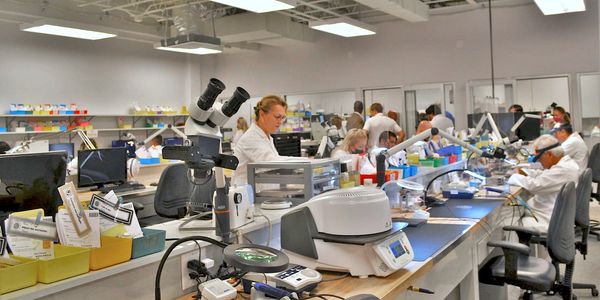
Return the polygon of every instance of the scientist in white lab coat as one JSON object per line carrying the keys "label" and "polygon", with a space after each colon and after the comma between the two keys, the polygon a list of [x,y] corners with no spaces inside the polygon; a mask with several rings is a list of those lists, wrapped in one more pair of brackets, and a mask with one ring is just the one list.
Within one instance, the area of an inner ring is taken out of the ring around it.
{"label": "scientist in white lab coat", "polygon": [[276,133],[279,128],[286,118],[287,103],[281,97],[274,95],[264,96],[257,104],[255,108],[256,122],[252,123],[247,131],[243,134],[234,147],[234,155],[239,159],[239,164],[233,174],[233,184],[238,185],[247,184],[247,177],[248,163],[266,161],[272,161],[292,159],[296,160],[300,158],[294,157],[280,156],[275,148],[271,134]]}
{"label": "scientist in white lab coat", "polygon": [[519,186],[536,195],[527,201],[531,209],[531,213],[526,211],[522,219],[522,223],[524,227],[532,227],[545,232],[547,231],[549,223],[557,196],[561,188],[564,184],[572,181],[577,184],[579,173],[579,168],[576,163],[570,156],[566,155],[558,140],[554,137],[550,135],[542,135],[534,142],[535,156],[534,161],[539,161],[543,167],[543,170],[526,170],[528,175],[516,174],[512,175],[508,181],[509,184]]}
{"label": "scientist in white lab coat", "polygon": [[568,155],[578,164],[580,173],[581,173],[587,168],[589,157],[589,152],[586,144],[579,134],[579,133],[573,131],[572,125],[568,123],[564,123],[557,127],[554,132],[554,136],[558,139],[561,145],[564,150],[566,155]]}

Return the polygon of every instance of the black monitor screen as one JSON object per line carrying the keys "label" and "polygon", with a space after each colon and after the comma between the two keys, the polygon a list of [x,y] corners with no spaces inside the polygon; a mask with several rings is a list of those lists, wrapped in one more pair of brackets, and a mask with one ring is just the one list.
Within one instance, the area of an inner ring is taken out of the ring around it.
{"label": "black monitor screen", "polygon": [[74,144],[72,143],[58,143],[54,144],[49,144],[49,150],[52,151],[66,151],[68,156],[69,161],[70,160],[73,159],[74,155]]}
{"label": "black monitor screen", "polygon": [[496,114],[492,114],[492,115],[497,126],[502,136],[502,137],[506,137],[510,135],[510,131],[520,116],[521,115],[519,115],[515,113],[494,113]]}
{"label": "black monitor screen", "polygon": [[112,146],[113,148],[124,147],[127,149],[127,156],[130,158],[135,158],[136,156],[136,151],[135,142],[131,141],[119,140],[113,140],[112,142]]}
{"label": "black monitor screen", "polygon": [[[516,131],[517,136],[521,139],[525,141],[533,141],[541,135],[541,120],[534,118],[526,118]],[[530,114],[539,115],[542,113],[538,111],[539,112],[525,112],[525,114]],[[519,119],[522,114],[524,113],[519,113]]]}
{"label": "black monitor screen", "polygon": [[65,152],[59,151],[54,152],[13,154],[0,155],[0,211],[16,211],[43,208],[46,215],[54,215],[56,212],[56,207],[62,203],[57,188],[65,183],[67,156]]}
{"label": "black monitor screen", "polygon": [[126,148],[109,148],[105,149],[83,150],[78,152],[78,187],[95,186],[100,186],[109,183],[115,183],[119,184],[125,182],[127,179],[127,153]]}

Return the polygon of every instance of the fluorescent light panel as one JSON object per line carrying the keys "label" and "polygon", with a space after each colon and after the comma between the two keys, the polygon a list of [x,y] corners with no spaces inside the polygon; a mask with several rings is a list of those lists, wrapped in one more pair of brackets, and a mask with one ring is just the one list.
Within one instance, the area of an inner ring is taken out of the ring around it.
{"label": "fluorescent light panel", "polygon": [[584,0],[535,0],[535,2],[544,15],[550,15],[568,13],[586,11]]}
{"label": "fluorescent light panel", "polygon": [[20,27],[22,31],[32,32],[45,34],[62,36],[82,39],[91,40],[96,40],[114,37],[118,36],[109,30],[98,27],[92,25],[75,23],[66,21],[52,20],[41,20],[30,24],[22,24]]}
{"label": "fluorescent light panel", "polygon": [[290,9],[295,7],[295,2],[287,0],[211,0],[211,1],[234,7],[240,8],[246,10],[257,13],[261,13],[273,11]]}
{"label": "fluorescent light panel", "polygon": [[374,26],[353,19],[347,18],[336,18],[322,21],[313,21],[309,22],[309,27],[313,28],[313,29],[333,34],[345,37],[352,37],[370,35],[376,34],[376,30]]}

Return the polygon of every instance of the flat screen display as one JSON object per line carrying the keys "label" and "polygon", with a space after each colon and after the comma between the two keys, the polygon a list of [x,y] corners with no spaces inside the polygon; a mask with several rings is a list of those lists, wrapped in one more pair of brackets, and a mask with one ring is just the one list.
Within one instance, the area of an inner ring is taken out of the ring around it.
{"label": "flat screen display", "polygon": [[78,152],[78,187],[99,186],[109,183],[121,184],[127,180],[127,152],[126,148],[108,148],[106,149],[84,150]]}
{"label": "flat screen display", "polygon": [[393,242],[393,243],[389,245],[389,249],[390,249],[395,258],[397,258],[405,254],[406,253],[404,248],[399,239]]}
{"label": "flat screen display", "polygon": [[74,157],[74,144],[72,143],[58,143],[54,144],[50,144],[49,146],[49,150],[52,151],[66,151],[68,156],[69,161],[73,159]]}
{"label": "flat screen display", "polygon": [[12,154],[0,155],[0,211],[7,212],[43,208],[46,215],[54,215],[56,212],[56,207],[62,202],[59,194],[57,188],[65,183],[67,159],[67,154],[63,151],[54,151],[56,152]]}

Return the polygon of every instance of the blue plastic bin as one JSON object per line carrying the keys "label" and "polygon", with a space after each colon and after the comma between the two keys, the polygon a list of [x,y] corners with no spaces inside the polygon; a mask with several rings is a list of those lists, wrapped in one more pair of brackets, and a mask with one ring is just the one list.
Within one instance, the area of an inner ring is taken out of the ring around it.
{"label": "blue plastic bin", "polygon": [[153,229],[145,228],[141,228],[144,236],[139,238],[133,239],[132,248],[131,258],[133,259],[159,252],[164,250],[165,245],[166,231],[162,230]]}
{"label": "blue plastic bin", "polygon": [[448,146],[441,148],[436,151],[440,156],[445,156],[453,154],[455,151],[455,146],[453,145],[448,145]]}
{"label": "blue plastic bin", "polygon": [[140,163],[143,164],[159,164],[160,162],[160,158],[139,158]]}

